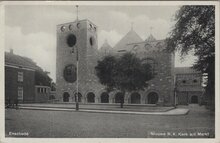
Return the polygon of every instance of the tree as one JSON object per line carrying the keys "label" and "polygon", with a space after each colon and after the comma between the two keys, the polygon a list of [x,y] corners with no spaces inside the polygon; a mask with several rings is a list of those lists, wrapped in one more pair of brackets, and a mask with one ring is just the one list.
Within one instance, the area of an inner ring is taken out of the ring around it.
{"label": "tree", "polygon": [[194,55],[198,58],[193,67],[195,69],[207,75],[206,95],[208,95],[209,101],[211,101],[211,104],[214,108],[215,94],[215,38],[215,7],[210,5],[208,6],[183,6],[176,12],[175,19],[176,23],[171,32],[169,38],[167,38],[167,50],[172,51],[176,50],[180,51],[182,56],[187,55],[190,50],[194,50]]}
{"label": "tree", "polygon": [[142,90],[149,85],[145,82],[153,78],[152,69],[150,65],[146,63],[144,63],[138,58],[133,54],[129,53],[125,53],[125,54],[117,58],[113,56],[108,56],[104,57],[104,59],[100,61],[98,61],[98,65],[95,67],[97,76],[99,79],[101,84],[105,85],[106,87],[109,92],[115,89],[120,90],[122,93],[120,98],[121,102],[121,108],[123,108],[124,98],[125,93],[128,92],[135,90]]}
{"label": "tree", "polygon": [[48,72],[41,70],[36,70],[35,73],[35,83],[36,85],[51,86],[51,83],[52,79],[48,76]]}

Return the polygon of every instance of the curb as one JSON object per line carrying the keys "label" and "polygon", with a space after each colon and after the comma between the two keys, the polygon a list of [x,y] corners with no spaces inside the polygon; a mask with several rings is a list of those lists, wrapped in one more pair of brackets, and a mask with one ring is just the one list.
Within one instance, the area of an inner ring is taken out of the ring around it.
{"label": "curb", "polygon": [[[97,108],[82,108],[79,110],[94,110],[109,111],[114,111],[129,112],[167,112],[176,108],[173,107],[172,108],[164,110],[158,111],[145,111],[131,110],[121,110],[117,109],[119,110],[115,109],[117,110],[109,108],[104,109],[103,107],[103,109]],[[22,106],[24,105],[17,107],[19,108],[25,107],[26,109],[26,107],[31,108],[46,108],[51,109],[49,108],[64,109],[75,109],[75,107],[57,107],[43,106]]]}
{"label": "curb", "polygon": [[[174,114],[175,113],[170,113],[172,110],[170,110],[166,112],[143,112],[127,111],[118,111],[110,110],[112,111],[108,110],[94,110],[82,109],[78,111],[74,110],[74,108],[70,109],[72,108],[65,109],[61,108],[47,108],[31,107],[19,107],[19,109],[28,110],[34,110],[51,111],[60,111],[77,112],[82,112],[97,113],[101,113],[118,114],[127,114],[144,115],[162,115],[166,116],[187,115],[189,111],[187,108],[187,110],[185,109],[186,111],[182,113],[178,113]],[[174,110],[176,109],[172,109]]]}

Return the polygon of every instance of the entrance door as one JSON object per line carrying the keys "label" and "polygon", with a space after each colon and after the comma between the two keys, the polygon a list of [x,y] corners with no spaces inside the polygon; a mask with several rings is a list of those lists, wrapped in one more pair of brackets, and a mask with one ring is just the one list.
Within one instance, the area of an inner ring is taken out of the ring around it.
{"label": "entrance door", "polygon": [[91,92],[90,91],[87,95],[87,102],[90,103],[94,103],[95,101],[95,94]]}
{"label": "entrance door", "polygon": [[158,101],[158,94],[154,92],[150,92],[152,93],[149,93],[147,98],[148,100],[148,102],[146,103],[151,104],[156,104]]}
{"label": "entrance door", "polygon": [[191,97],[191,103],[194,104],[198,104],[198,96],[194,95]]}
{"label": "entrance door", "polygon": [[105,92],[101,94],[101,103],[109,103],[109,96],[107,92]]}

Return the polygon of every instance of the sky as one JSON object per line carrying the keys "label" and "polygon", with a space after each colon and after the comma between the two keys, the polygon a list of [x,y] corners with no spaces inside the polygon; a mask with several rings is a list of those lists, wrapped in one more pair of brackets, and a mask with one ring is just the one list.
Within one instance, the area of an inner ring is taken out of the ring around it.
{"label": "sky", "polygon": [[[46,71],[50,72],[50,76],[55,82],[56,78],[56,25],[68,22],[73,22],[76,18],[76,9],[74,5],[7,5],[5,8],[5,51],[13,50],[15,54],[28,57],[30,58]],[[106,39],[112,47],[130,30],[132,25],[137,34],[145,41],[151,32],[156,39],[165,39],[168,35],[174,24],[174,15],[179,6],[93,6],[79,5],[79,19],[88,19],[98,26],[98,48],[102,45]],[[180,58],[179,54],[176,54],[175,59],[175,67],[186,66],[192,66],[195,60],[195,56],[189,55],[183,59]]]}

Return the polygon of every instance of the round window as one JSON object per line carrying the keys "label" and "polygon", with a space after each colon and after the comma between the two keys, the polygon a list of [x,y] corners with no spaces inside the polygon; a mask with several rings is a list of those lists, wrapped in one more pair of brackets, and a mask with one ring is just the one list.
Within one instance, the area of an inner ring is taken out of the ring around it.
{"label": "round window", "polygon": [[76,66],[71,64],[72,65],[67,65],[64,69],[63,73],[64,79],[68,82],[72,83],[75,82],[77,77],[76,76]]}
{"label": "round window", "polygon": [[62,32],[66,31],[65,30],[65,26],[62,26],[61,29]]}
{"label": "round window", "polygon": [[80,23],[77,23],[77,28],[80,28],[81,24],[80,26]]}
{"label": "round window", "polygon": [[90,28],[93,28],[92,24],[89,24]]}
{"label": "round window", "polygon": [[93,46],[95,44],[95,40],[94,37],[90,37],[89,41],[91,46]]}
{"label": "round window", "polygon": [[74,34],[70,34],[67,38],[67,43],[69,47],[73,47],[76,43],[76,36]]}
{"label": "round window", "polygon": [[69,26],[69,30],[73,30],[73,25],[70,24]]}

